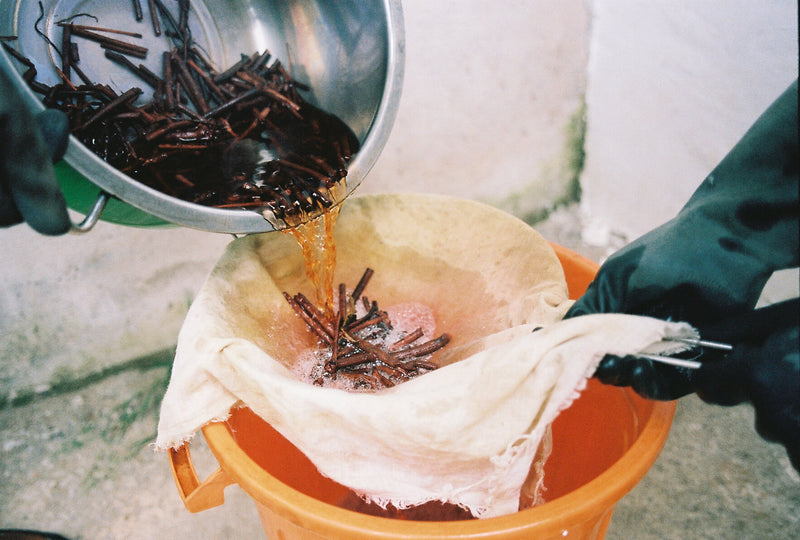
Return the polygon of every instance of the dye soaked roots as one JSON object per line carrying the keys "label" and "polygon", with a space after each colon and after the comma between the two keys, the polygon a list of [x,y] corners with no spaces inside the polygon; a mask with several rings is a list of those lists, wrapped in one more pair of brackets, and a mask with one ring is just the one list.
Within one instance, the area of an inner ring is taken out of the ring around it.
{"label": "dye soaked roots", "polygon": [[[44,15],[37,21],[37,30],[61,59],[58,83],[50,86],[38,81],[36,64],[4,41],[1,46],[26,69],[22,77],[34,91],[41,95],[44,106],[64,111],[69,119],[71,133],[105,162],[139,182],[175,198],[206,206],[255,210],[293,225],[337,204],[344,196],[348,163],[361,146],[357,137],[341,119],[308,103],[300,93],[311,89],[297,80],[267,50],[242,57],[220,72],[211,64],[194,41],[188,23],[190,1],[179,0],[179,15],[173,16],[159,0],[151,14],[155,36],[163,32],[170,41],[170,49],[161,53],[161,69],[159,74],[128,58],[146,59],[150,50],[131,41],[142,38],[142,34],[63,21],[56,24],[62,31],[60,50],[38,27]],[[112,81],[91,81],[80,67],[79,47],[102,47],[109,66],[116,64],[139,79],[143,85],[115,91]],[[142,103],[146,88],[152,88],[152,99]],[[129,36],[125,39],[111,38],[108,34]]]}
{"label": "dye soaked roots", "polygon": [[426,333],[422,326],[409,330],[397,330],[390,319],[389,312],[379,309],[378,302],[361,295],[374,271],[368,267],[349,296],[344,282],[340,284],[338,290],[338,310],[335,315],[328,315],[314,305],[301,293],[291,296],[284,291],[285,298],[323,345],[322,349],[316,352],[310,362],[301,363],[301,375],[312,380],[317,386],[335,386],[346,389],[359,390],[375,390],[392,386],[438,367],[429,357],[450,342],[450,336],[445,333],[434,339],[422,341]]}

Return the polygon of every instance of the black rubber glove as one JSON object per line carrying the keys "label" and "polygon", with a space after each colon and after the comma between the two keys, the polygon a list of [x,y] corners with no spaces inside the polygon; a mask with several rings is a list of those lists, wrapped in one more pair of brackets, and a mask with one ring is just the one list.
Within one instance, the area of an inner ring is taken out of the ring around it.
{"label": "black rubber glove", "polygon": [[567,318],[590,313],[615,312],[637,314],[690,323],[698,329],[702,338],[730,343],[735,348],[727,354],[705,348],[699,358],[703,366],[697,370],[678,368],[639,358],[605,357],[594,375],[605,383],[632,387],[638,394],[655,399],[674,399],[694,391],[707,402],[723,405],[751,402],[756,412],[756,427],[761,437],[784,444],[794,467],[800,470],[800,378],[797,300],[758,310],[753,309],[768,278],[775,270],[797,266],[800,237],[800,202],[798,198],[798,87],[796,80],[768,109],[708,177],[674,219],[638,239],[612,256],[601,268],[585,295],[567,312]]}
{"label": "black rubber glove", "polygon": [[756,413],[756,429],[763,438],[784,444],[794,467],[800,471],[800,300],[794,299],[720,321],[711,326],[699,329],[706,338],[733,344],[733,350],[725,353],[706,349],[701,357],[702,367],[694,374],[694,385],[700,398],[707,402],[723,405],[733,405],[744,402],[752,403]]}
{"label": "black rubber glove", "polygon": [[666,391],[658,385],[668,386],[675,379],[695,390],[700,398],[709,403],[729,406],[749,401],[755,408],[757,432],[765,439],[784,444],[794,467],[800,470],[800,300],[794,299],[717,321],[714,325],[698,328],[704,339],[730,344],[734,349],[728,352],[707,348],[691,351],[692,359],[702,361],[702,367],[696,370],[676,370],[664,365],[629,357],[624,358],[607,356],[595,375],[603,382],[620,386],[631,386],[642,395],[657,395]]}
{"label": "black rubber glove", "polygon": [[[775,270],[798,266],[798,218],[800,207],[798,198],[798,88],[796,80],[757,121],[703,183],[676,217],[617,252],[603,265],[585,295],[567,312],[567,318],[589,313],[620,312],[686,322],[702,329],[729,317],[747,313],[752,310],[767,280]],[[595,375],[603,382],[632,386],[639,394],[656,399],[673,399],[697,390],[692,371],[632,358],[605,358]]]}
{"label": "black rubber glove", "polygon": [[69,135],[68,120],[64,114],[55,110],[47,110],[35,116],[29,112],[19,92],[8,74],[0,70],[0,226],[5,227],[26,221],[35,231],[49,235],[59,235],[67,232],[71,225],[65,201],[56,179],[52,164],[61,159],[66,149]]}

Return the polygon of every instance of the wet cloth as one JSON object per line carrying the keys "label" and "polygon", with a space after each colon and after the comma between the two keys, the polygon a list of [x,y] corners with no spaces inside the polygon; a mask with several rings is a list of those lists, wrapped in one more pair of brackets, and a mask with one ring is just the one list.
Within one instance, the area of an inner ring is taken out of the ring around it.
{"label": "wet cloth", "polygon": [[662,353],[679,347],[663,337],[695,335],[689,326],[629,315],[593,315],[559,322],[570,305],[562,270],[549,244],[523,222],[483,205],[441,197],[403,195],[355,198],[344,206],[336,230],[339,281],[354,283],[365,265],[376,270],[367,292],[384,305],[405,301],[426,302],[436,315],[437,334],[446,330],[453,340],[435,359],[444,367],[391,388],[367,394],[319,387],[302,380],[292,371],[293,360],[317,343],[288,305],[281,292],[304,286],[304,262],[294,241],[289,236],[270,234],[234,240],[199,293],[181,331],[171,381],[162,405],[157,445],[160,449],[181,445],[207,422],[226,419],[232,407],[248,406],[308,456],[320,472],[379,505],[391,503],[400,508],[437,500],[461,505],[480,518],[516,512],[520,494],[540,442],[555,417],[576,398],[604,354]]}

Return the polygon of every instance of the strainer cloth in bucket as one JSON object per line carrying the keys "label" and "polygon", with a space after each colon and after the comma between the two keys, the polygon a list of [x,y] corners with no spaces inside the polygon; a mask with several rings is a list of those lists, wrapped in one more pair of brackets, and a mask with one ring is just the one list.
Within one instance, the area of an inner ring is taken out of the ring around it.
{"label": "strainer cloth in bucket", "polygon": [[689,326],[629,315],[591,315],[561,322],[570,303],[562,270],[550,245],[526,224],[502,212],[474,202],[438,196],[390,195],[353,198],[344,205],[336,228],[337,282],[354,283],[367,266],[376,270],[367,292],[384,306],[416,301],[434,310],[437,334],[448,331],[453,340],[437,359],[444,367],[399,385],[370,394],[315,386],[293,374],[292,363],[317,343],[287,303],[281,292],[310,291],[305,279],[305,264],[295,239],[281,234],[250,236],[232,242],[193,302],[180,334],[171,380],[162,405],[157,448],[180,446],[207,422],[225,419],[232,407],[247,405],[308,456],[320,472],[381,506],[391,503],[400,508],[437,500],[464,506],[479,518],[517,512],[521,490],[547,426],[576,398],[604,354],[674,353],[677,344],[662,338],[695,336]]}

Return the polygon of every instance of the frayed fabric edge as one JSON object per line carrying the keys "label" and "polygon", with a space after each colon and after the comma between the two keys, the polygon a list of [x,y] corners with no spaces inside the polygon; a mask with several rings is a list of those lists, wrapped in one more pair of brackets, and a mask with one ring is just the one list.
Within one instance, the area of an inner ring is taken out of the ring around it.
{"label": "frayed fabric edge", "polygon": [[695,346],[676,340],[681,339],[700,339],[699,331],[687,323],[681,322],[672,322],[668,325],[665,324],[661,339],[644,348],[641,352],[646,354],[667,355],[667,356],[684,352],[691,349]]}
{"label": "frayed fabric edge", "polygon": [[411,503],[392,499],[379,497],[373,498],[362,493],[354,492],[360,498],[366,502],[374,504],[386,511],[389,504],[400,510],[406,510],[420,506],[428,503],[435,502],[445,504],[451,504],[469,512],[474,518],[481,519],[483,514],[489,511],[489,507],[469,507],[468,505],[455,501],[450,500],[446,497],[432,497]]}
{"label": "frayed fabric edge", "polygon": [[157,441],[150,443],[149,447],[153,448],[154,452],[163,452],[171,450],[176,450],[189,443],[196,437],[197,433],[203,429],[206,425],[218,422],[225,422],[231,417],[231,411],[235,406],[229,409],[226,413],[215,416],[194,430],[186,432],[174,437],[167,441],[161,442]]}

